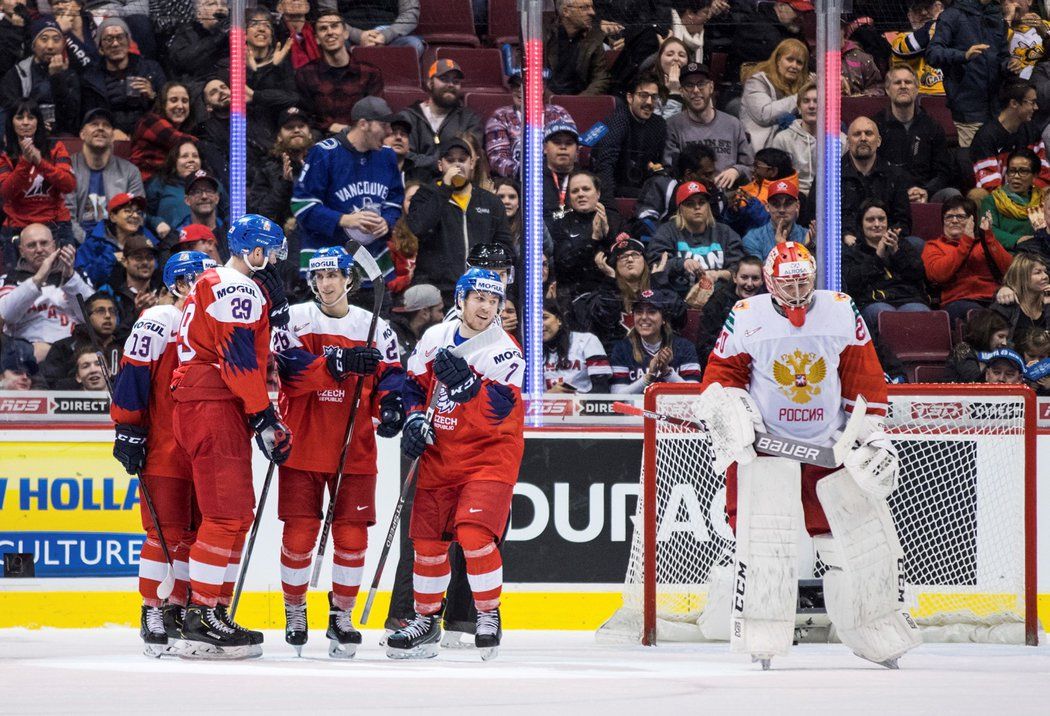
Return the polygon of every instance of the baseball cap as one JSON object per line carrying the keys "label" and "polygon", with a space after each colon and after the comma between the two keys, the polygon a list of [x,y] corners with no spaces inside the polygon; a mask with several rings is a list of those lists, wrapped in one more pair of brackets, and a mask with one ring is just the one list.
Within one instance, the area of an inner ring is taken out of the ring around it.
{"label": "baseball cap", "polygon": [[775,196],[786,195],[798,201],[798,189],[793,183],[785,180],[776,180],[770,184],[767,193],[767,200],[771,199]]}
{"label": "baseball cap", "polygon": [[979,356],[988,365],[997,360],[1005,360],[1014,364],[1023,375],[1025,368],[1024,362],[1021,356],[1013,350],[1008,348],[999,348]]}
{"label": "baseball cap", "polygon": [[680,205],[687,200],[698,195],[702,195],[706,199],[709,197],[709,193],[704,185],[695,181],[680,183],[675,192],[675,204]]}
{"label": "baseball cap", "polygon": [[548,140],[554,135],[560,133],[570,133],[577,142],[579,141],[579,134],[575,123],[559,119],[548,123],[545,128],[544,135],[544,141]]}
{"label": "baseball cap", "polygon": [[136,234],[126,239],[123,250],[123,255],[128,256],[139,251],[146,250],[152,252],[155,256],[159,253],[157,247],[148,239],[144,235]]}
{"label": "baseball cap", "polygon": [[188,193],[194,184],[199,181],[206,181],[212,184],[213,188],[219,192],[220,186],[218,179],[205,169],[199,169],[186,177],[184,184],[185,191]]}
{"label": "baseball cap", "polygon": [[448,141],[440,144],[440,157],[443,158],[454,148],[461,148],[468,156],[468,157],[472,155],[472,150],[465,140],[458,137],[454,137]]}
{"label": "baseball cap", "polygon": [[177,244],[192,243],[199,241],[206,240],[215,241],[215,236],[211,229],[205,225],[193,223],[180,228]]}
{"label": "baseball cap", "polygon": [[387,102],[381,98],[376,96],[367,96],[357,101],[353,106],[351,113],[351,121],[355,122],[362,119],[371,121],[388,122],[392,122],[395,116]]}
{"label": "baseball cap", "polygon": [[780,0],[780,3],[787,4],[795,10],[799,12],[809,12],[814,11],[814,5],[807,0]]}
{"label": "baseball cap", "polygon": [[630,251],[636,251],[644,256],[645,248],[644,243],[624,232],[615,238],[606,255],[606,263],[611,266],[615,265],[621,255]]}
{"label": "baseball cap", "polygon": [[710,79],[710,73],[708,67],[702,63],[690,62],[680,69],[680,82],[685,82],[688,77],[693,76],[699,77],[705,80]]}
{"label": "baseball cap", "polygon": [[307,113],[300,108],[295,106],[287,107],[279,116],[278,121],[278,127],[283,127],[289,123],[296,122],[308,123]]}
{"label": "baseball cap", "polygon": [[111,214],[128,205],[133,204],[145,212],[147,207],[147,202],[144,196],[135,196],[129,193],[121,193],[114,196],[107,204],[107,211]]}
{"label": "baseball cap", "polygon": [[392,127],[397,126],[406,127],[410,133],[413,125],[404,111],[396,113],[390,122]]}
{"label": "baseball cap", "polygon": [[648,289],[641,292],[632,304],[631,308],[632,312],[640,306],[647,305],[651,306],[667,316],[669,311],[679,299],[677,294],[673,291],[666,289]]}
{"label": "baseball cap", "polygon": [[82,128],[96,119],[106,119],[112,126],[115,121],[113,114],[105,107],[96,107],[86,112],[81,123]]}
{"label": "baseball cap", "polygon": [[429,284],[419,284],[410,287],[404,292],[403,305],[392,309],[394,312],[405,313],[409,313],[436,306],[443,305],[443,302],[440,291],[434,286]]}
{"label": "baseball cap", "polygon": [[0,371],[9,370],[33,376],[37,373],[39,367],[34,355],[32,346],[28,342],[18,339],[10,339],[3,346],[0,356]]}
{"label": "baseball cap", "polygon": [[460,76],[464,74],[460,66],[455,61],[447,59],[439,59],[430,66],[426,76],[430,78],[443,75],[449,72],[455,71],[460,73]]}

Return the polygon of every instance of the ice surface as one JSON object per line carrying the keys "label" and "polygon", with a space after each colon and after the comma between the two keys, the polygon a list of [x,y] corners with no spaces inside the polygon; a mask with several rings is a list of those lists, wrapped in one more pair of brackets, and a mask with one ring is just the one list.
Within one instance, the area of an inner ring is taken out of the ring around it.
{"label": "ice surface", "polygon": [[443,651],[437,659],[419,662],[390,661],[378,645],[379,631],[365,631],[365,642],[353,662],[328,659],[322,631],[314,630],[300,660],[277,632],[267,632],[264,658],[241,662],[188,662],[173,658],[154,660],[143,657],[137,631],[125,627],[91,630],[0,630],[0,714],[104,714],[295,713],[300,716],[326,711],[465,715],[630,714],[634,716],[702,714],[710,708],[771,714],[794,713],[966,713],[1050,713],[1050,648],[959,644],[924,645],[901,660],[901,671],[892,672],[858,659],[840,645],[800,645],[786,658],[775,659],[770,673],[729,652],[726,645],[611,646],[596,643],[590,632],[506,632],[499,659],[483,664],[474,650]]}

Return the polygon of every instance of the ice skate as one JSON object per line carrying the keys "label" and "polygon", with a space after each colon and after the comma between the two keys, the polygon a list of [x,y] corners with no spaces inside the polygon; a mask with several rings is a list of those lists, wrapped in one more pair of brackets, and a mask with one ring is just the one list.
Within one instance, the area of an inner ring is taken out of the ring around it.
{"label": "ice skate", "polygon": [[261,655],[261,647],[252,643],[247,631],[236,629],[221,618],[218,607],[212,608],[200,605],[192,605],[187,608],[181,632],[182,638],[179,645],[179,656],[188,659],[223,660],[245,659]]}
{"label": "ice skate", "polygon": [[293,605],[285,603],[284,607],[286,619],[285,641],[295,649],[297,656],[301,656],[302,649],[308,639],[307,608],[305,602],[303,604]]}
{"label": "ice skate", "polygon": [[153,658],[158,658],[169,652],[171,646],[164,625],[162,608],[142,605],[140,635],[144,643],[144,655]]}
{"label": "ice skate", "polygon": [[441,643],[441,648],[459,649],[474,648],[475,644],[472,638],[475,633],[475,624],[467,621],[443,621],[442,625],[443,629],[443,633]]}
{"label": "ice skate", "polygon": [[771,668],[771,662],[772,656],[763,654],[751,654],[752,663],[760,663],[763,671],[769,671]]}
{"label": "ice skate", "polygon": [[238,632],[245,634],[248,638],[251,645],[258,648],[253,650],[253,656],[259,656],[263,653],[261,646],[264,641],[264,634],[260,631],[248,629],[233,621],[230,616],[226,606],[221,604],[216,607],[216,614],[229,626]]}
{"label": "ice skate", "polygon": [[410,621],[410,619],[398,617],[388,617],[384,624],[384,634],[380,637],[379,646],[385,646],[387,638],[392,634],[408,625]]}
{"label": "ice skate", "polygon": [[486,612],[478,612],[477,616],[475,636],[475,645],[478,649],[483,661],[487,661],[497,657],[502,634],[500,614],[498,609]]}
{"label": "ice skate", "polygon": [[441,629],[438,615],[423,615],[417,613],[407,626],[395,632],[388,637],[386,643],[386,652],[388,657],[394,659],[415,659],[434,658],[438,653],[441,636]]}
{"label": "ice skate", "polygon": [[354,657],[357,649],[362,641],[362,635],[353,625],[350,611],[340,609],[334,605],[333,595],[330,591],[328,595],[330,605],[329,624],[326,635],[329,640],[329,657],[343,659],[350,659]]}

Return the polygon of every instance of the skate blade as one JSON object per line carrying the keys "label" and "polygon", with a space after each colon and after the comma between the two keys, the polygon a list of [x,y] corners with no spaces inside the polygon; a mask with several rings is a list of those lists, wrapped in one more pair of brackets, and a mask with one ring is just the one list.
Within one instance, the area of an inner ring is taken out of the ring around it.
{"label": "skate blade", "polygon": [[158,659],[163,656],[172,652],[172,644],[151,644],[147,643],[144,644],[143,653],[146,657]]}
{"label": "skate blade", "polygon": [[292,646],[295,651],[296,655],[298,658],[302,658],[302,655],[303,645],[292,645]]}
{"label": "skate blade", "polygon": [[771,657],[759,655],[752,655],[752,663],[760,663],[763,671],[767,671],[771,669]]}
{"label": "skate blade", "polygon": [[490,647],[478,648],[482,661],[486,661],[493,660],[498,657],[499,651],[499,646]]}
{"label": "skate blade", "polygon": [[883,667],[890,670],[899,670],[899,662],[898,664],[899,657],[896,657],[880,661],[870,659],[854,652],[856,655],[865,660]]}
{"label": "skate blade", "polygon": [[454,632],[446,631],[443,635],[440,644],[442,648],[451,649],[470,649],[475,647],[472,639],[469,640],[462,638],[472,636],[459,632]]}
{"label": "skate blade", "polygon": [[328,653],[330,658],[339,659],[353,659],[356,654],[359,644],[350,643],[346,644],[342,644],[334,639],[330,639]]}
{"label": "skate blade", "polygon": [[412,649],[400,649],[394,648],[388,645],[386,648],[386,653],[389,658],[397,660],[422,659],[427,659],[434,658],[438,655],[439,647],[438,643],[422,644]]}
{"label": "skate blade", "polygon": [[179,645],[177,654],[181,659],[192,660],[242,660],[261,657],[262,653],[261,645],[251,645],[240,647],[220,647],[199,642],[191,642],[182,639]]}

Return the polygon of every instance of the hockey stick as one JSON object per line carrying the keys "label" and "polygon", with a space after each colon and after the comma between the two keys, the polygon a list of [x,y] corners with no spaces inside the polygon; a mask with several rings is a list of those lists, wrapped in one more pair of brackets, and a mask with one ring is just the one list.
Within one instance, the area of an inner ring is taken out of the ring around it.
{"label": "hockey stick", "polygon": [[[156,529],[163,555],[167,564],[167,571],[164,578],[157,587],[157,598],[165,601],[173,592],[175,581],[175,572],[172,558],[166,543],[153,501],[148,488],[141,476],[141,471],[137,471],[133,474],[138,480],[140,492]],[[76,296],[86,330],[99,362],[111,403],[113,402],[113,388],[108,366],[105,360],[98,336],[89,319],[85,302],[79,292]]]}
{"label": "hockey stick", "polygon": [[[366,376],[358,376],[351,402],[352,406],[339,459],[337,477],[330,499],[319,542],[317,554],[315,558],[310,583],[311,588],[317,587],[330,531],[334,518],[335,507],[343,477],[345,461],[355,425],[358,417],[361,397]],[[355,262],[364,269],[373,286],[373,310],[367,335],[366,347],[374,347],[377,323],[385,294],[385,282],[380,268],[366,248],[352,240],[347,242],[345,249],[353,256]]]}
{"label": "hockey stick", "polygon": [[[361,616],[361,625],[366,624],[375,598],[380,580],[391,548],[402,511],[410,489],[415,480],[421,456],[413,460],[391,519],[386,539]],[[450,350],[454,355],[461,356],[470,351],[488,347],[496,343],[504,332],[494,322],[488,329]],[[441,385],[435,380],[434,388],[425,413],[425,421],[431,425]]]}
{"label": "hockey stick", "polygon": [[[753,446],[757,452],[793,459],[805,463],[828,468],[836,468],[842,465],[846,455],[853,446],[861,426],[862,419],[866,412],[866,403],[862,396],[858,396],[852,413],[840,437],[832,447],[822,447],[806,442],[756,431]],[[680,418],[657,412],[645,410],[629,403],[613,402],[613,411],[621,414],[638,416],[706,433],[708,429],[706,423]]]}
{"label": "hockey stick", "polygon": [[261,491],[248,541],[242,553],[243,555],[230,607],[230,616],[231,620],[235,619],[239,602],[261,520],[268,494],[269,489],[276,466],[276,462],[270,461]]}

